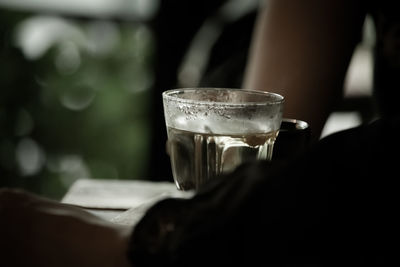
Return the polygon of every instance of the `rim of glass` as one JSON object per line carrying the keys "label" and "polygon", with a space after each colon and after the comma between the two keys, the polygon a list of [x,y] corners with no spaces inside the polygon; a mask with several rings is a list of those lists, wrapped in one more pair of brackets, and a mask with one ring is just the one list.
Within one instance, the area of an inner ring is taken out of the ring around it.
{"label": "rim of glass", "polygon": [[[225,107],[255,106],[261,106],[278,105],[284,103],[284,97],[281,95],[276,93],[249,89],[231,88],[224,88],[202,87],[196,88],[179,88],[167,90],[162,93],[162,97],[166,100],[170,100],[181,103],[185,104],[208,105],[215,105],[216,103]],[[267,101],[253,102],[245,102],[235,103],[219,101],[213,103],[209,101],[188,99],[178,97],[177,93],[185,91],[198,91],[200,90],[209,90],[216,91],[214,90],[223,91],[240,91],[252,94],[267,96],[271,96],[275,98]]]}

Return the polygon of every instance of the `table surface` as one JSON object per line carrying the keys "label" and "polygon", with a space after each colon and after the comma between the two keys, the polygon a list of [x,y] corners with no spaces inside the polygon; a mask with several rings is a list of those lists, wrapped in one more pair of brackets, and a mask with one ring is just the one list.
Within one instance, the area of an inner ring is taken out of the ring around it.
{"label": "table surface", "polygon": [[104,219],[122,224],[133,224],[140,219],[149,207],[161,199],[171,197],[181,197],[186,198],[191,196],[194,192],[183,192],[178,190],[173,182],[154,182],[139,180],[119,180],[97,179],[78,179],[71,187],[61,201],[63,203],[79,206],[92,213]]}

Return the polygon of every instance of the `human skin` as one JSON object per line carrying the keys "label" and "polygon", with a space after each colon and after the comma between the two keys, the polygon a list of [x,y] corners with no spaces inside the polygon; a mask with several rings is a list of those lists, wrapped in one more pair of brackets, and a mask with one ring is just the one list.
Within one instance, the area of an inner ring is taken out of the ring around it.
{"label": "human skin", "polygon": [[78,207],[64,204],[37,196],[20,190],[0,189],[0,256],[0,266],[39,266],[43,267],[50,266],[54,267],[73,266],[122,266],[131,266],[127,260],[126,253],[129,239],[131,232],[131,227],[126,227],[108,222]]}
{"label": "human skin", "polygon": [[366,1],[354,0],[305,0],[301,1],[283,0],[267,0],[259,15],[255,29],[243,86],[245,88],[277,92],[285,97],[284,117],[304,120],[308,122],[311,128],[314,141],[318,140],[326,119],[340,99],[343,93],[343,84],[348,65],[355,47],[359,40],[366,12]]}

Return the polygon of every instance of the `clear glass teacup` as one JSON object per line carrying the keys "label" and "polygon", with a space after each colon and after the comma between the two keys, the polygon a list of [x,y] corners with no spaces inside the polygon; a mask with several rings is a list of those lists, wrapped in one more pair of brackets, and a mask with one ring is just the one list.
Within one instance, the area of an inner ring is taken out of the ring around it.
{"label": "clear glass teacup", "polygon": [[187,88],[164,91],[163,96],[164,112],[168,135],[167,150],[170,156],[173,175],[177,188],[181,190],[188,190],[197,189],[206,181],[223,173],[233,171],[238,165],[250,161],[263,159],[271,160],[274,143],[279,131],[281,122],[284,98],[280,95],[274,93],[241,89],[215,88]]}

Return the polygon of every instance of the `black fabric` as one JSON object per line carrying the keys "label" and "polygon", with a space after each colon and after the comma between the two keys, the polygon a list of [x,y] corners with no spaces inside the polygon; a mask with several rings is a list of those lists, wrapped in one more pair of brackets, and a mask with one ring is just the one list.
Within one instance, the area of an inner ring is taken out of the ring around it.
{"label": "black fabric", "polygon": [[290,162],[257,162],[241,166],[234,173],[211,181],[192,200],[168,199],[153,206],[135,228],[131,239],[129,256],[134,266],[242,266],[309,265],[313,264],[339,266],[345,265],[357,266],[369,264],[392,264],[398,261],[396,247],[398,236],[398,190],[400,141],[398,135],[400,129],[399,110],[396,103],[399,98],[400,50],[400,34],[399,14],[396,1],[369,1],[370,9],[376,23],[377,41],[375,51],[374,90],[383,118],[373,123],[335,134],[324,139],[313,149]]}
{"label": "black fabric", "polygon": [[242,166],[232,174],[213,181],[202,189],[194,198],[189,200],[173,199],[164,200],[153,207],[136,227],[132,236],[129,256],[135,266],[246,266],[296,264],[313,264],[334,265],[347,263],[356,266],[367,263],[387,263],[392,261],[391,247],[398,221],[394,212],[397,206],[396,184],[398,175],[397,167],[399,142],[394,138],[399,130],[399,124],[378,121],[370,125],[357,128],[337,134],[323,140],[315,150],[289,164],[258,162]]}
{"label": "black fabric", "polygon": [[389,0],[382,0],[380,1],[371,1],[371,13],[374,19],[376,31],[376,43],[374,51],[374,93],[381,115],[387,117],[398,116],[400,112],[397,106],[397,101],[400,96],[400,81],[399,77],[400,69],[400,15],[399,8],[400,6],[398,2]]}

